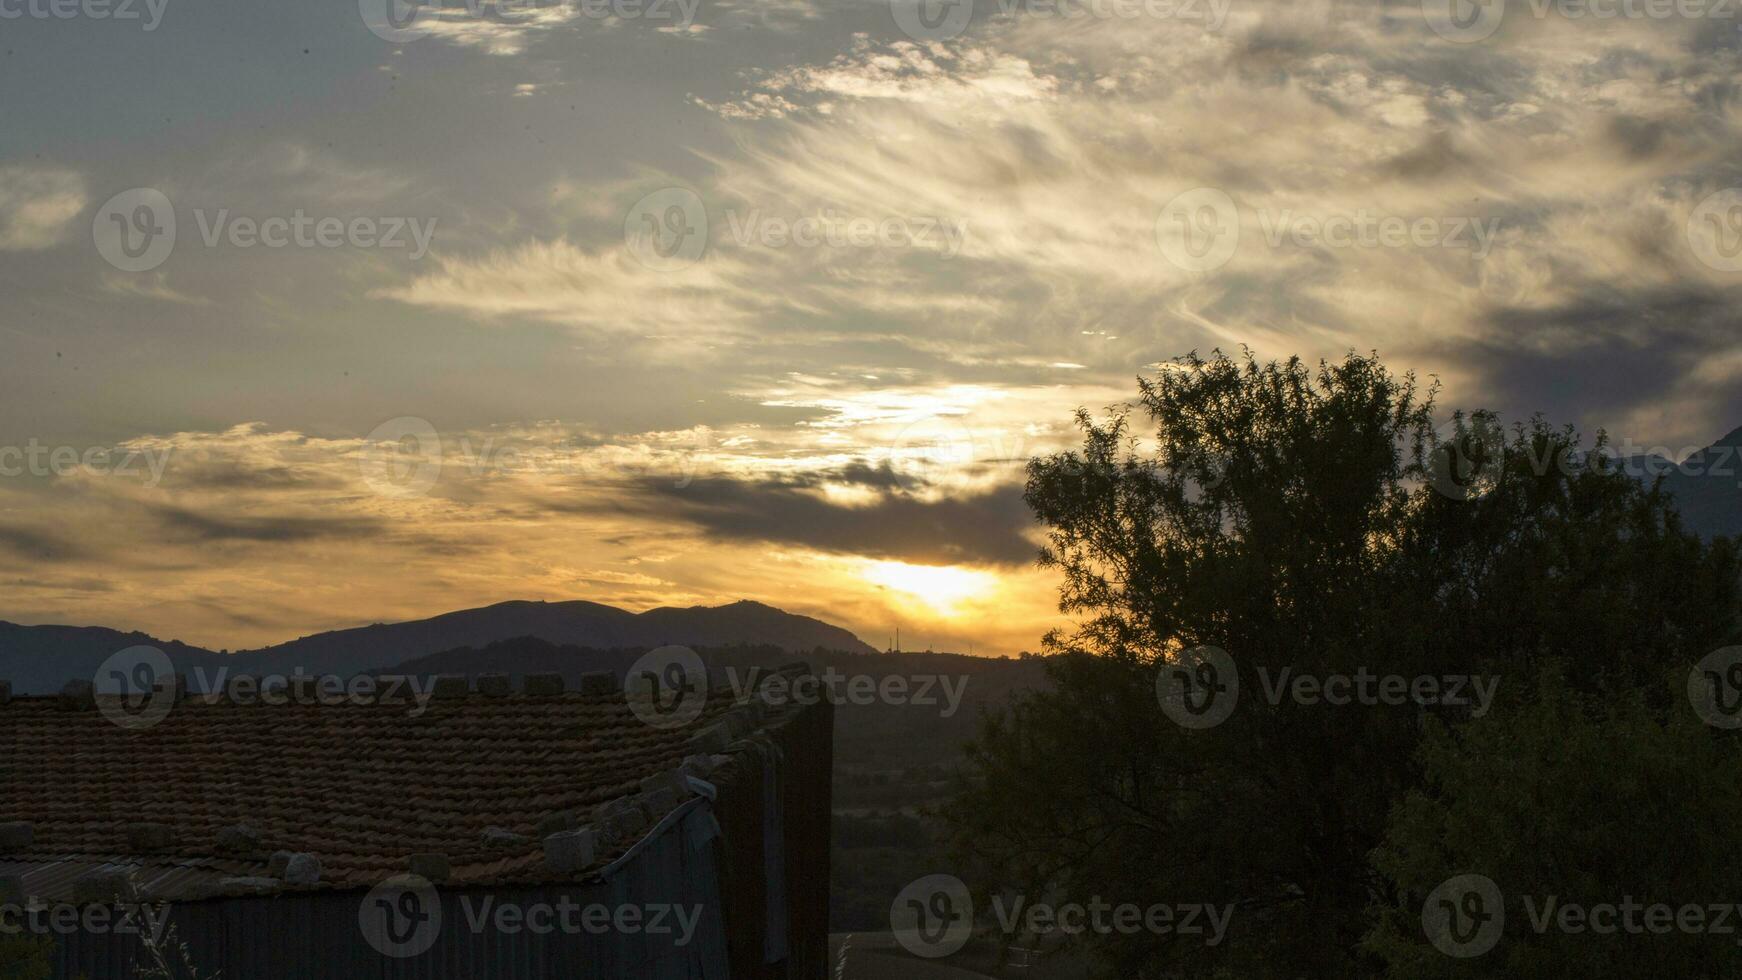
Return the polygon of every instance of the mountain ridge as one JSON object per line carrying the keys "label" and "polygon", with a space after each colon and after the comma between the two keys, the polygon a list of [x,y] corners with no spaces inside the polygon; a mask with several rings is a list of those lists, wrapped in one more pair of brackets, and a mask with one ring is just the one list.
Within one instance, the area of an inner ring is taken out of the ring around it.
{"label": "mountain ridge", "polygon": [[343,676],[388,669],[412,659],[461,647],[480,647],[516,637],[533,637],[556,645],[598,649],[619,649],[665,645],[730,646],[757,642],[802,654],[818,647],[856,653],[875,650],[843,627],[746,599],[720,606],[658,607],[637,613],[588,600],[508,600],[490,605],[438,614],[424,619],[366,625],[311,634],[278,644],[226,654],[174,640],[161,640],[139,631],[126,632],[98,626],[24,625],[0,621],[0,679],[10,679],[17,694],[53,693],[69,679],[90,678],[105,658],[129,646],[148,645],[164,650],[178,671],[190,673],[228,668],[232,672],[337,674]]}
{"label": "mountain ridge", "polygon": [[1710,445],[1691,454],[1679,463],[1659,455],[1637,455],[1621,459],[1622,470],[1648,486],[1661,479],[1661,486],[1675,501],[1686,528],[1709,540],[1721,536],[1742,537],[1742,427],[1738,427]]}

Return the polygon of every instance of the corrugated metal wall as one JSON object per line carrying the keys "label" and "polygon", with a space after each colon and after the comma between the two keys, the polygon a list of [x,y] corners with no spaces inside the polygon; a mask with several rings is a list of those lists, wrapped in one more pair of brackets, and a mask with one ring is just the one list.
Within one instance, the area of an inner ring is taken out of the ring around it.
{"label": "corrugated metal wall", "polygon": [[[433,945],[423,953],[402,959],[383,955],[366,942],[358,919],[365,896],[354,892],[206,901],[171,908],[169,920],[204,974],[220,970],[224,980],[347,978],[493,978],[539,980],[556,977],[722,980],[729,975],[714,842],[693,848],[688,842],[709,836],[687,831],[688,823],[714,820],[705,805],[650,842],[606,882],[571,887],[437,890],[443,917]],[[681,947],[675,934],[561,932],[504,934],[487,919],[475,930],[486,897],[497,907],[510,904],[525,908],[568,901],[578,906],[677,905],[702,909],[694,937]],[[58,978],[89,977],[93,980],[136,976],[140,945],[132,936],[80,935],[59,938]]]}

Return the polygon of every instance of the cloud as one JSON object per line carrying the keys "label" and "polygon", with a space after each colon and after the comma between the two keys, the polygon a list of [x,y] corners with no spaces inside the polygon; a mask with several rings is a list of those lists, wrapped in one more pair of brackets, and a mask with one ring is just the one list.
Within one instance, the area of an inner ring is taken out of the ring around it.
{"label": "cloud", "polygon": [[203,542],[241,541],[245,542],[286,543],[341,536],[355,540],[379,533],[383,526],[381,521],[371,518],[268,515],[255,515],[224,517],[197,513],[187,508],[170,505],[158,505],[151,509],[167,533]]}
{"label": "cloud", "polygon": [[777,304],[775,296],[757,297],[736,281],[743,267],[730,257],[666,272],[640,263],[625,247],[586,250],[564,239],[496,250],[475,258],[437,257],[438,268],[403,285],[381,289],[375,295],[412,305],[460,311],[491,323],[509,323],[515,318],[528,318],[590,330],[693,343],[702,337],[716,339],[748,324],[755,312]]}
{"label": "cloud", "polygon": [[[441,216],[440,251],[415,266],[352,249],[303,256],[198,247],[194,221],[164,272],[120,280],[47,256],[14,256],[7,312],[21,355],[0,368],[30,436],[97,428],[175,451],[161,486],[75,473],[38,487],[0,480],[0,564],[13,610],[145,624],[191,622],[226,646],[372,618],[419,615],[496,598],[587,596],[634,606],[751,597],[876,627],[911,615],[854,571],[868,559],[979,564],[1022,589],[958,633],[1020,649],[1052,618],[1051,580],[1020,567],[1028,530],[1014,496],[1021,459],[1075,443],[1069,413],[1130,398],[1133,375],[1194,347],[1252,345],[1262,357],[1378,349],[1391,365],[1441,375],[1446,406],[1535,410],[1644,442],[1699,446],[1742,421],[1739,275],[1691,246],[1688,227],[1715,193],[1742,186],[1742,50],[1733,23],[1534,18],[1518,4],[1488,42],[1456,45],[1433,33],[1416,3],[1254,0],[1229,6],[1227,22],[1092,13],[1146,5],[988,3],[960,38],[923,44],[899,37],[885,4],[730,1],[704,15],[712,30],[680,37],[602,19],[598,39],[565,3],[489,21],[453,8],[433,19],[436,40],[392,50],[372,43],[260,68],[264,91],[324,92],[338,78],[357,93],[220,135],[113,151],[57,133],[55,111],[19,118],[48,159],[97,159],[105,187],[163,183],[181,208]],[[89,208],[76,173],[16,164],[0,172],[0,240],[13,250],[66,240]],[[673,270],[640,263],[623,234],[633,204],[663,186],[693,190],[711,219],[701,260]],[[441,417],[441,476],[425,495],[381,493],[366,474],[371,426],[406,413]],[[1202,187],[1228,194],[1238,240],[1225,265],[1185,269],[1163,247],[1171,200]],[[759,232],[823,214],[963,228],[958,248],[795,243]],[[1296,231],[1359,219],[1462,227],[1464,243],[1340,244]],[[164,118],[251,119],[257,91],[187,83]],[[157,116],[131,105],[96,132],[128,133]],[[431,152],[458,125],[490,152]],[[110,50],[86,56],[68,44],[58,55],[98,78]],[[20,175],[56,193],[20,195]],[[116,586],[86,605],[90,581]]]}
{"label": "cloud", "polygon": [[202,193],[217,191],[227,195],[267,196],[309,207],[317,202],[352,206],[383,203],[417,190],[413,178],[404,172],[358,165],[327,151],[297,141],[277,143],[220,161],[201,182]]}
{"label": "cloud", "polygon": [[533,38],[574,22],[580,14],[580,3],[562,2],[524,9],[509,10],[495,5],[482,6],[464,5],[439,7],[416,22],[416,29],[456,46],[477,48],[491,55],[512,56],[523,54]]}
{"label": "cloud", "polygon": [[0,525],[0,551],[11,552],[28,561],[53,563],[69,561],[83,556],[87,553],[78,545],[57,534],[45,530],[5,525]]}
{"label": "cloud", "polygon": [[0,251],[31,251],[51,248],[62,241],[89,201],[83,176],[70,170],[22,166],[0,167]]}
{"label": "cloud", "polygon": [[1473,375],[1485,379],[1490,394],[1516,417],[1540,411],[1554,419],[1578,417],[1593,393],[1601,391],[1606,410],[1598,422],[1617,441],[1653,445],[1668,439],[1690,450],[1707,445],[1742,418],[1742,361],[1737,358],[1736,339],[1742,332],[1742,315],[1737,312],[1734,294],[1694,285],[1637,290],[1589,284],[1581,296],[1550,306],[1496,310],[1493,336],[1449,354]]}
{"label": "cloud", "polygon": [[133,298],[143,298],[191,306],[211,306],[212,301],[203,297],[190,295],[176,290],[168,285],[166,274],[160,272],[149,275],[105,275],[101,287],[104,292],[119,296]]}
{"label": "cloud", "polygon": [[[976,25],[959,39],[925,44],[856,38],[849,51],[817,64],[752,74],[742,95],[705,104],[753,137],[718,163],[720,191],[753,201],[828,202],[849,212],[898,201],[911,212],[961,213],[972,233],[957,265],[894,291],[872,277],[835,299],[899,318],[912,337],[1003,338],[1046,363],[1079,364],[1094,372],[1151,353],[1251,343],[1264,356],[1377,349],[1400,365],[1444,374],[1454,397],[1493,396],[1509,405],[1529,402],[1534,388],[1475,353],[1530,343],[1546,366],[1576,371],[1584,350],[1556,312],[1626,318],[1635,345],[1673,347],[1680,332],[1652,300],[1687,286],[1731,304],[1742,298],[1742,281],[1700,260],[1685,234],[1690,214],[1709,193],[1742,185],[1742,121],[1732,89],[1739,51],[1697,22],[1513,17],[1490,43],[1463,46],[1436,37],[1416,9],[1331,3],[1239,5],[1221,30],[1184,18],[1052,18],[1025,9]],[[1231,198],[1238,241],[1227,264],[1202,272],[1172,263],[1157,239],[1170,200],[1205,186]],[[1295,231],[1382,220],[1436,229],[1425,244],[1339,244]],[[1590,390],[1548,406],[1592,423],[1632,417],[1632,393]],[[1662,385],[1710,389],[1697,375],[1699,360],[1664,355]],[[1699,407],[1677,437],[1725,425],[1728,400]],[[1022,296],[1021,302],[962,305],[963,297]],[[1119,337],[1086,351],[1080,338],[1098,332]]]}
{"label": "cloud", "polygon": [[[160,479],[76,469],[37,483],[0,480],[0,577],[9,582],[10,618],[112,623],[217,646],[249,646],[367,620],[411,618],[504,598],[587,598],[639,608],[675,602],[714,603],[749,597],[802,612],[874,622],[938,613],[891,607],[906,600],[861,574],[867,558],[982,567],[989,588],[1035,590],[1025,509],[1006,461],[915,460],[897,453],[832,451],[836,431],[887,424],[868,410],[819,410],[817,420],[843,423],[799,437],[746,425],[728,430],[627,433],[607,438],[578,426],[553,424],[440,433],[437,480],[407,492],[391,484],[393,445],[353,436],[320,436],[251,423],[216,432],[183,432],[135,440],[121,447],[167,460]],[[1033,617],[1012,616],[1002,625],[1034,632]],[[114,582],[113,590],[93,595],[91,581]],[[947,480],[958,464],[968,472],[960,483]]]}
{"label": "cloud", "polygon": [[605,505],[651,520],[682,520],[715,537],[800,546],[821,551],[930,564],[958,563],[1020,565],[1034,561],[1038,548],[1022,534],[1033,521],[1018,487],[1007,486],[979,495],[925,501],[901,492],[879,491],[867,503],[848,505],[833,503],[804,482],[744,481],[721,478],[698,479],[681,488],[662,481],[643,480],[626,494],[605,499]]}

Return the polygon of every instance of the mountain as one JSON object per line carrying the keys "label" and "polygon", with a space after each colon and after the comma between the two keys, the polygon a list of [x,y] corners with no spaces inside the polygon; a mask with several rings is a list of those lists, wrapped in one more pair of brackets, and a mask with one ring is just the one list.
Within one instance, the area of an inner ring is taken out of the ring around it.
{"label": "mountain", "polygon": [[791,614],[760,603],[742,601],[719,607],[657,608],[639,614],[592,602],[510,601],[409,622],[381,624],[315,634],[273,646],[226,655],[176,642],[95,627],[23,626],[0,622],[0,678],[12,679],[15,693],[51,693],[71,678],[89,678],[106,657],[128,646],[144,644],[164,649],[178,669],[193,674],[225,666],[233,672],[338,674],[344,677],[370,670],[389,669],[411,659],[461,647],[479,647],[515,637],[533,637],[553,644],[594,649],[648,648],[668,644],[707,646],[764,644],[796,653],[821,648],[862,654],[875,651],[848,631],[813,618]]}
{"label": "mountain", "polygon": [[1707,538],[1718,536],[1742,536],[1742,428],[1738,428],[1708,447],[1690,456],[1679,465],[1660,456],[1631,457],[1624,461],[1625,471],[1648,484],[1662,474],[1664,488],[1674,497],[1688,528]]}
{"label": "mountain", "polygon": [[147,645],[162,649],[180,669],[190,670],[196,666],[214,668],[230,659],[221,654],[175,641],[161,640],[140,632],[125,633],[103,627],[26,626],[0,621],[0,679],[11,680],[14,694],[52,693],[72,678],[91,678],[105,659],[117,652],[133,646]]}

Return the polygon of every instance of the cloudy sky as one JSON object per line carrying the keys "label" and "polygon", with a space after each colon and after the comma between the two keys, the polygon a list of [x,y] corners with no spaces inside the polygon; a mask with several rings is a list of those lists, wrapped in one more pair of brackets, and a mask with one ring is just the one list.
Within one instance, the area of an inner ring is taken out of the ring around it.
{"label": "cloudy sky", "polygon": [[1742,424],[1742,160],[1738,12],[1732,0],[1605,0],[1565,11],[1539,0],[1378,4],[1291,0],[670,0],[557,0],[490,7],[409,8],[384,0],[232,5],[206,0],[3,0],[0,35],[0,619],[111,625],[226,648],[513,598],[588,598],[634,608],[756,599],[844,624],[879,646],[898,625],[909,644],[1002,653],[1032,647],[1057,614],[1018,488],[1022,458],[1072,443],[1070,413],[1126,400],[1138,374],[1191,349],[1248,345],[1265,357],[1378,349],[1391,365],[1441,377],[1444,405],[1546,415],[1681,456]]}

